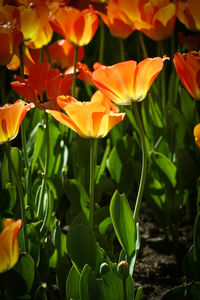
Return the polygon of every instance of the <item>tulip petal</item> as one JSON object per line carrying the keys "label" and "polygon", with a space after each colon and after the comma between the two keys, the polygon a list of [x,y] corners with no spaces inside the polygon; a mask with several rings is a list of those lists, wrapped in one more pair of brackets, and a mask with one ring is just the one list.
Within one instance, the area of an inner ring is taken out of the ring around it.
{"label": "tulip petal", "polygon": [[4,223],[4,230],[1,232],[0,237],[0,246],[1,244],[0,251],[0,273],[7,271],[15,265],[18,259],[19,253],[19,249],[18,244],[17,235],[21,227],[22,220],[13,221],[9,219],[6,219]]}
{"label": "tulip petal", "polygon": [[163,67],[163,59],[159,57],[155,58],[148,58],[140,62],[137,67],[137,71],[135,73],[135,79],[133,88],[134,92],[134,101],[141,101],[145,98],[147,93],[153,82],[162,69]]}
{"label": "tulip petal", "polygon": [[116,103],[122,105],[127,105],[134,101],[133,97],[133,93],[132,89],[134,81],[135,72],[137,64],[135,61],[127,61],[108,67],[100,68],[93,72],[92,79],[94,83],[102,93],[103,93],[110,99]]}

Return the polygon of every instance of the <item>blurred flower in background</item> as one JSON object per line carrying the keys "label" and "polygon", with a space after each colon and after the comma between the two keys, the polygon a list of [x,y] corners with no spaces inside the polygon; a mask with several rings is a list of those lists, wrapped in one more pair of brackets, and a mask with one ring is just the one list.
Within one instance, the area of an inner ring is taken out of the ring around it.
{"label": "blurred flower in background", "polygon": [[19,255],[19,251],[18,240],[17,236],[19,231],[21,227],[21,223],[22,223],[21,219],[14,221],[11,219],[5,219],[4,222],[4,228],[2,232],[0,234],[0,246],[1,244],[0,251],[0,273],[2,273],[12,268],[16,263],[18,259]]}

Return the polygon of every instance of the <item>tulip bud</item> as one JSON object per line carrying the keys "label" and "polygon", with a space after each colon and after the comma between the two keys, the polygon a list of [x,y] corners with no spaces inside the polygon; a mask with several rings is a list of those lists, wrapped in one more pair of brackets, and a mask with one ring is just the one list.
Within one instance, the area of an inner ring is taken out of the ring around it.
{"label": "tulip bud", "polygon": [[121,261],[118,265],[117,270],[119,274],[120,277],[124,280],[128,277],[129,273],[129,266],[127,262],[125,261]]}

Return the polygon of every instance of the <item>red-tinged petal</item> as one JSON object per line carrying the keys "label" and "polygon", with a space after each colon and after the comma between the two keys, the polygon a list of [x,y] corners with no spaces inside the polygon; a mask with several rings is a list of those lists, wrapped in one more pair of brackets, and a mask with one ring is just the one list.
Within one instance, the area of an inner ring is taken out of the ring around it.
{"label": "red-tinged petal", "polygon": [[92,86],[94,86],[94,85],[92,81],[92,74],[91,70],[87,67],[87,65],[79,62],[78,61],[77,66],[79,73],[76,77],[83,81]]}
{"label": "red-tinged petal", "polygon": [[57,98],[57,102],[60,108],[64,110],[65,110],[65,108],[68,104],[73,103],[77,103],[78,101],[74,98],[71,96],[65,96],[67,97],[63,96],[58,96]]}
{"label": "red-tinged petal", "polygon": [[37,102],[37,94],[34,90],[30,84],[22,83],[18,81],[14,81],[16,82],[11,82],[11,85],[14,91],[18,93],[21,96],[27,100],[27,101],[35,103]]}
{"label": "red-tinged petal", "polygon": [[28,79],[31,84],[40,96],[42,99],[42,94],[43,90],[46,90],[46,80],[48,72],[50,68],[49,64],[47,63],[35,63],[37,64],[33,64],[32,68],[29,71],[29,79]]}
{"label": "red-tinged petal", "polygon": [[200,100],[200,88],[198,82],[198,73],[200,70],[200,56],[198,52],[191,52],[185,54],[175,53],[174,58],[174,63],[176,71],[183,85],[191,95],[194,99]]}
{"label": "red-tinged petal", "polygon": [[[59,40],[51,44],[48,48],[49,53],[51,58],[52,63],[57,66],[61,68],[62,70],[65,69],[70,66],[73,65],[75,53],[75,46],[68,42],[67,40],[63,39],[61,40]],[[77,60],[79,61],[83,60],[85,53],[85,52],[83,47],[79,47],[78,51],[78,55]],[[45,57],[44,60],[45,62]],[[47,57],[46,60],[47,62]]]}

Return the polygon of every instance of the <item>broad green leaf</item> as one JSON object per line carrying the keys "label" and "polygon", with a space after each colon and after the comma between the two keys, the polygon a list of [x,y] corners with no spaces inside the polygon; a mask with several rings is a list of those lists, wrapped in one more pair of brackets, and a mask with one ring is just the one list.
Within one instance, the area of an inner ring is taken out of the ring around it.
{"label": "broad green leaf", "polygon": [[126,280],[125,283],[126,292],[127,298],[126,300],[134,300],[134,284],[133,277],[130,275],[129,275]]}
{"label": "broad green leaf", "polygon": [[103,175],[104,171],[105,171],[107,159],[110,152],[110,141],[108,138],[106,142],[106,147],[102,161],[100,166],[96,180],[97,185],[98,184],[102,175]]}
{"label": "broad green leaf", "polygon": [[67,250],[70,257],[76,267],[80,272],[86,264],[88,264],[94,271],[97,263],[97,247],[94,235],[92,231],[89,226],[90,225],[84,224],[76,224],[70,228],[67,238]]}
{"label": "broad green leaf", "polygon": [[81,300],[94,300],[92,299],[98,300],[99,298],[99,292],[96,278],[95,277],[90,266],[86,265],[84,267],[80,277],[80,292]]}
{"label": "broad green leaf", "polygon": [[68,269],[68,261],[66,243],[66,238],[60,227],[60,223],[58,222],[57,221],[54,225],[53,232],[52,240],[53,240],[55,247],[57,251],[57,257],[56,272],[57,282],[58,282],[60,298],[63,299],[65,298],[66,285],[66,281]]}
{"label": "broad green leaf", "polygon": [[179,82],[179,78],[175,70],[171,73],[171,75],[170,76],[168,90],[168,94],[169,102],[171,106],[176,106],[178,95]]}
{"label": "broad green leaf", "polygon": [[36,230],[34,225],[30,223],[30,224],[27,225],[28,244],[28,252],[29,252],[31,256],[34,260],[36,266],[37,268],[40,260],[40,244],[38,232]]}
{"label": "broad green leaf", "polygon": [[132,190],[132,187],[135,179],[134,172],[134,162],[133,157],[135,150],[136,147],[133,138],[127,137],[129,136],[124,136],[123,138],[119,140],[117,144],[113,147],[110,153],[108,161],[108,168],[111,175],[112,179],[114,179],[118,186],[119,190],[128,193]]}
{"label": "broad green leaf", "polygon": [[[2,165],[1,170],[2,186],[5,187],[5,185],[9,182],[10,182],[14,185],[16,185],[16,180],[15,176],[13,172],[6,156],[5,155]],[[16,147],[10,147],[10,152],[11,158],[17,173],[20,179],[21,179],[23,172],[23,165],[21,153],[20,149]],[[11,179],[10,177],[11,174]]]}
{"label": "broad green leaf", "polygon": [[34,168],[34,167],[36,163],[40,153],[40,151],[44,143],[44,136],[45,132],[44,131],[44,127],[39,124],[36,128],[37,130],[34,137],[34,145],[35,145],[33,154],[32,159],[32,173]]}
{"label": "broad green leaf", "polygon": [[189,124],[193,124],[194,120],[194,114],[196,105],[196,101],[193,99],[192,98],[189,94],[185,89],[186,88],[181,87],[180,93],[181,105],[181,109],[185,118]]}
{"label": "broad green leaf", "polygon": [[116,190],[111,200],[110,207],[110,212],[112,221],[115,231],[115,232],[120,243],[123,248],[128,255],[129,256],[132,254],[135,249],[135,225],[132,212],[125,194],[120,195],[118,191]]}
{"label": "broad green leaf", "polygon": [[[13,298],[11,299],[16,299],[16,297],[26,295],[31,289],[33,284],[35,273],[35,269],[34,262],[31,256],[27,253],[21,253],[19,257],[19,259],[17,263],[6,275],[6,288],[10,290],[11,293]],[[11,285],[12,282],[12,287]]]}
{"label": "broad green leaf", "polygon": [[166,293],[162,298],[161,300],[199,300],[200,290],[200,283],[198,282],[192,282],[194,283],[184,284],[182,285],[174,288]]}
{"label": "broad green leaf", "polygon": [[66,193],[69,200],[70,201],[75,212],[78,213],[82,210],[87,218],[88,220],[89,218],[89,208],[88,210],[89,202],[89,198],[87,193],[81,183],[75,179],[70,179],[72,180],[68,180],[66,184]]}
{"label": "broad green leaf", "polygon": [[143,291],[142,287],[139,287],[135,296],[135,300],[142,300],[143,298]]}
{"label": "broad green leaf", "polygon": [[80,298],[79,285],[80,279],[80,275],[78,271],[76,270],[74,266],[72,266],[68,275],[66,283],[66,294],[67,300],[71,300],[71,299],[75,300],[79,300]]}
{"label": "broad green leaf", "polygon": [[123,281],[119,276],[116,271],[113,271],[111,270],[103,276],[103,278],[97,281],[99,289],[99,295],[98,300],[124,300]]}
{"label": "broad green leaf", "polygon": [[165,181],[167,180],[174,188],[176,185],[176,174],[177,170],[176,166],[172,163],[170,159],[168,158],[163,154],[158,152],[152,151],[151,155],[152,159],[156,165],[160,172],[160,174],[163,174],[164,176]]}

